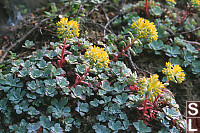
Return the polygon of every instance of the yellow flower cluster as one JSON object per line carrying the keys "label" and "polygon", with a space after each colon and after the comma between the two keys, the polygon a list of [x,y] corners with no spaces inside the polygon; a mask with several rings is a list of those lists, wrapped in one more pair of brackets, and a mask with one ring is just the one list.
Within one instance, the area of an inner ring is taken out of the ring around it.
{"label": "yellow flower cluster", "polygon": [[165,88],[164,84],[161,83],[163,82],[160,82],[158,78],[159,76],[156,74],[152,75],[154,76],[150,76],[150,78],[146,79],[145,77],[141,78],[140,79],[140,83],[139,87],[141,91],[138,91],[138,94],[141,95],[148,96],[149,99],[152,103],[155,99],[155,96],[160,95],[162,92],[162,90],[160,89]]}
{"label": "yellow flower cluster", "polygon": [[185,73],[183,72],[184,70],[178,65],[172,66],[170,62],[166,62],[166,67],[168,68],[163,68],[162,73],[166,75],[167,76],[167,80],[170,81],[170,80],[175,82],[178,83],[176,82],[181,83],[185,80]]}
{"label": "yellow flower cluster", "polygon": [[143,18],[139,18],[136,22],[132,23],[131,28],[136,31],[137,37],[138,39],[142,38],[146,38],[150,43],[152,40],[156,41],[158,37],[157,33],[158,35],[158,33],[156,28],[153,22],[149,22],[148,20]]}
{"label": "yellow flower cluster", "polygon": [[170,3],[176,4],[175,0],[167,0],[167,2],[172,2]]}
{"label": "yellow flower cluster", "polygon": [[200,5],[200,0],[193,0],[191,1],[192,5],[192,6],[197,7],[199,7]]}
{"label": "yellow flower cluster", "polygon": [[98,47],[94,46],[95,47],[91,46],[90,46],[88,50],[87,51],[86,53],[85,51],[84,57],[85,59],[89,59],[90,61],[90,65],[95,65],[100,68],[104,67],[108,67],[109,61],[110,63],[109,57],[107,51],[104,50],[104,49],[97,46]]}
{"label": "yellow flower cluster", "polygon": [[65,38],[66,36],[66,38],[79,37],[79,33],[80,29],[79,31],[79,26],[77,22],[78,21],[72,21],[74,20],[68,21],[68,19],[66,18],[62,18],[57,24],[57,28],[58,26],[57,31],[58,35],[59,35]]}

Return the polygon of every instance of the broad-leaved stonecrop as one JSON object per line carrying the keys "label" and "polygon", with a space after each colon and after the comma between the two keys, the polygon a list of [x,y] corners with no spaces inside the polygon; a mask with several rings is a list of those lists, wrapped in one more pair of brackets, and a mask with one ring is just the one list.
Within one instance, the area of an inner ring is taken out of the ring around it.
{"label": "broad-leaved stonecrop", "polygon": [[136,22],[132,23],[131,27],[133,30],[137,35],[137,37],[135,38],[139,39],[143,38],[144,39],[148,39],[146,40],[150,42],[154,40],[155,42],[158,38],[158,34],[157,36],[158,33],[156,27],[153,22],[151,22],[148,20],[143,18],[139,18]]}
{"label": "broad-leaved stonecrop", "polygon": [[75,21],[71,20],[69,22],[67,18],[66,18],[60,18],[62,19],[58,22],[57,23],[57,32],[60,37],[64,38],[64,45],[62,47],[62,51],[61,56],[58,56],[59,60],[58,61],[58,67],[60,67],[60,69],[63,65],[64,60],[65,62],[64,55],[65,53],[70,54],[72,53],[70,52],[65,52],[65,50],[68,46],[69,48],[69,44],[66,45],[67,40],[68,40],[74,37],[79,37],[79,26],[77,22],[78,21]]}
{"label": "broad-leaved stonecrop", "polygon": [[153,102],[154,101],[156,96],[160,95],[162,93],[162,89],[165,88],[164,84],[161,83],[163,82],[160,82],[158,78],[159,76],[156,74],[153,75],[149,77],[151,78],[148,78],[148,79],[144,77],[142,78],[140,78],[139,83],[140,81],[139,87],[140,91],[138,91],[139,96],[140,95],[143,95],[144,97],[148,97],[151,102]]}
{"label": "broad-leaved stonecrop", "polygon": [[109,57],[107,51],[106,51],[102,48],[94,46],[95,47],[91,46],[90,46],[88,50],[85,52],[84,57],[87,60],[89,60],[89,65],[90,65],[87,69],[85,66],[85,74],[81,77],[78,75],[77,75],[74,85],[73,85],[69,88],[75,87],[80,83],[88,84],[87,83],[87,82],[82,81],[87,75],[89,72],[92,66],[96,66],[97,68],[108,67],[109,61],[110,63]]}
{"label": "broad-leaved stonecrop", "polygon": [[73,21],[73,20],[68,21],[68,18],[61,18],[61,19],[57,24],[57,28],[58,26],[57,31],[58,35],[64,38],[69,38],[67,39],[75,37],[79,37],[79,30],[80,32],[79,27],[79,23],[78,25],[77,21]]}
{"label": "broad-leaved stonecrop", "polygon": [[184,71],[179,65],[175,65],[173,66],[170,62],[166,62],[166,67],[168,68],[163,68],[162,73],[166,75],[167,76],[167,80],[170,81],[170,80],[176,83],[179,82],[177,83],[182,83],[185,79],[185,75]]}
{"label": "broad-leaved stonecrop", "polygon": [[94,46],[95,47],[91,46],[89,48],[85,53],[84,57],[85,59],[89,59],[90,66],[91,65],[93,66],[94,65],[98,67],[99,68],[106,67],[104,68],[108,67],[109,62],[110,62],[108,53],[104,49],[97,46],[98,47]]}

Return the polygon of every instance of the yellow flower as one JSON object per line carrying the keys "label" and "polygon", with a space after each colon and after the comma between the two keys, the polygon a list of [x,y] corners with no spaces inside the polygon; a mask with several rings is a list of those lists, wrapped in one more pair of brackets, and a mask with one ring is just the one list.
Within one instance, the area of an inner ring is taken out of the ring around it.
{"label": "yellow flower", "polygon": [[175,0],[167,0],[167,2],[171,2],[172,4],[176,4]]}
{"label": "yellow flower", "polygon": [[66,38],[79,37],[79,33],[80,29],[79,31],[79,26],[77,22],[78,21],[72,21],[74,20],[68,21],[68,19],[66,18],[62,18],[57,24],[57,28],[58,26],[57,31],[58,35],[59,35],[65,38],[66,36]]}
{"label": "yellow flower", "polygon": [[152,40],[156,41],[158,37],[157,33],[158,35],[158,33],[156,28],[153,22],[149,22],[148,20],[143,18],[139,18],[136,22],[132,23],[131,28],[136,32],[137,36],[138,39],[142,38],[146,38],[150,43]]}
{"label": "yellow flower", "polygon": [[108,67],[109,61],[110,63],[109,57],[107,51],[106,51],[102,48],[94,46],[95,47],[90,46],[88,50],[87,49],[87,53],[86,51],[84,57],[85,59],[89,59],[90,65],[95,65],[100,68],[104,67]]}
{"label": "yellow flower", "polygon": [[145,77],[141,78],[140,79],[140,86],[139,84],[140,91],[138,91],[139,95],[143,95],[143,93],[145,97],[146,96],[148,95],[149,100],[152,102],[154,101],[155,97],[156,96],[161,94],[162,92],[162,90],[160,89],[165,88],[164,84],[161,83],[163,82],[160,82],[158,78],[159,76],[156,74],[152,75],[154,76],[150,76],[150,78],[146,79]]}
{"label": "yellow flower", "polygon": [[193,7],[199,7],[200,5],[200,0],[192,0],[191,2]]}
{"label": "yellow flower", "polygon": [[185,80],[185,74],[183,69],[178,65],[172,66],[170,62],[166,62],[166,67],[168,68],[163,68],[162,73],[166,75],[167,76],[167,80],[170,81],[170,80],[175,82],[178,83],[176,82],[181,83]]}

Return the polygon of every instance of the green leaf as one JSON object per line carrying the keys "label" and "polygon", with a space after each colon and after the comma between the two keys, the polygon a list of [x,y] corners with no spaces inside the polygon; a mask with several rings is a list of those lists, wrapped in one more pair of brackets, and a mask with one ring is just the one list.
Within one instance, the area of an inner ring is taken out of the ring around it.
{"label": "green leaf", "polygon": [[21,91],[21,88],[16,88],[18,89],[13,88],[7,95],[7,96],[11,102],[12,102],[16,104],[20,102],[22,99],[23,101],[23,96],[24,96],[26,92],[25,91]]}
{"label": "green leaf", "polygon": [[128,99],[128,95],[126,93],[122,93],[122,95],[117,95],[116,98],[115,98],[112,100],[120,105],[125,104],[127,99]]}
{"label": "green leaf", "polygon": [[23,119],[22,119],[19,125],[14,124],[9,126],[10,132],[21,133],[26,133],[27,131],[27,124],[25,120]]}
{"label": "green leaf", "polygon": [[32,101],[37,98],[35,94],[31,93],[27,93],[26,95],[29,100],[29,102]]}
{"label": "green leaf", "polygon": [[66,106],[66,105],[68,101],[69,100],[65,97],[63,98],[59,101],[56,99],[55,98],[51,100],[52,107],[51,105],[50,107],[49,105],[48,110],[51,114],[52,112],[52,116],[57,119],[63,117],[63,116],[67,117],[70,116],[69,111],[70,113],[70,108]]}
{"label": "green leaf", "polygon": [[44,12],[49,18],[51,16],[51,12],[44,11]]}
{"label": "green leaf", "polygon": [[123,123],[124,129],[127,130],[131,124],[130,124],[129,120],[124,120]]}
{"label": "green leaf", "polygon": [[81,85],[77,85],[75,88],[71,88],[72,92],[73,90],[73,95],[76,97],[78,97],[82,95],[83,93],[82,89],[83,91],[83,87]]}
{"label": "green leaf", "polygon": [[169,62],[175,65],[180,65],[181,67],[183,63],[183,59],[182,61],[179,57],[174,57],[176,58],[171,58],[170,57]]}
{"label": "green leaf", "polygon": [[99,74],[98,77],[102,80],[107,80],[109,78],[103,73]]}
{"label": "green leaf", "polygon": [[50,87],[46,87],[45,90],[45,94],[48,96],[52,97],[57,94],[58,94],[58,93],[54,87],[55,86],[48,86]]}
{"label": "green leaf", "polygon": [[194,49],[196,48],[194,47],[190,44],[187,44],[186,47],[189,52],[196,54],[198,53],[198,50]]}
{"label": "green leaf", "polygon": [[51,127],[51,132],[56,133],[63,133],[63,129],[61,127],[59,123],[56,123],[55,125]]}
{"label": "green leaf", "polygon": [[56,76],[62,76],[60,75],[65,74],[65,71],[61,68],[55,69],[55,67],[53,67],[52,71],[55,77]]}
{"label": "green leaf", "polygon": [[1,100],[0,101],[0,110],[3,114],[5,110],[6,112],[7,106],[7,99],[5,98]]}
{"label": "green leaf", "polygon": [[36,116],[34,115],[39,115],[40,113],[40,112],[36,110],[33,106],[30,106],[28,109],[28,114],[32,117]]}
{"label": "green leaf", "polygon": [[0,78],[0,84],[5,85],[9,85],[10,83],[5,79]]}
{"label": "green leaf", "polygon": [[96,118],[97,120],[101,122],[102,120],[102,122],[106,122],[106,120],[108,120],[109,115],[108,117],[108,113],[107,113],[103,111],[102,110],[101,115],[97,115]]}
{"label": "green leaf", "polygon": [[19,66],[17,67],[13,67],[11,68],[11,72],[14,73],[18,72],[19,68]]}
{"label": "green leaf", "polygon": [[62,76],[57,76],[56,79],[58,86],[62,88],[67,87],[65,86],[69,85],[69,81],[67,81],[67,79]]}
{"label": "green leaf", "polygon": [[65,60],[70,64],[75,64],[79,62],[77,62],[78,56],[71,55],[67,55],[67,57],[65,57]]}
{"label": "green leaf", "polygon": [[121,122],[119,121],[114,122],[110,121],[109,123],[108,121],[108,127],[113,130],[116,131],[120,130],[121,128],[122,130],[122,126],[123,127]]}
{"label": "green leaf", "polygon": [[180,47],[176,45],[172,46],[174,47],[167,45],[166,48],[166,55],[170,57],[178,57],[176,56],[181,54],[180,49]]}
{"label": "green leaf", "polygon": [[35,60],[41,60],[44,56],[44,54],[42,50],[38,50],[35,55],[36,56]]}
{"label": "green leaf", "polygon": [[70,51],[74,51],[78,52],[79,48],[79,46],[77,45],[71,45]]}
{"label": "green leaf", "polygon": [[20,59],[16,60],[15,59],[12,63],[12,65],[16,66],[16,67],[20,66],[21,63],[24,63],[24,61]]}
{"label": "green leaf", "polygon": [[72,124],[74,120],[73,118],[67,117],[69,118],[65,118],[63,122],[65,126],[65,131],[67,132],[71,130]]}
{"label": "green leaf", "polygon": [[24,68],[23,69],[19,71],[19,75],[17,76],[22,77],[26,77],[28,74],[28,69]]}
{"label": "green leaf", "polygon": [[35,42],[34,44],[33,41],[26,40],[25,43],[26,44],[22,47],[28,48],[32,48],[31,47],[35,46]]}
{"label": "green leaf", "polygon": [[27,89],[31,91],[35,92],[35,90],[36,90],[38,86],[36,84],[34,80],[30,81],[32,82],[29,81],[25,84],[27,84]]}
{"label": "green leaf", "polygon": [[175,110],[177,109],[173,107],[170,109],[166,107],[164,107],[163,110],[165,114],[173,118],[181,115],[179,111]]}
{"label": "green leaf", "polygon": [[21,66],[28,69],[29,67],[30,69],[31,64],[29,60],[27,60],[23,63],[21,63]]}
{"label": "green leaf", "polygon": [[117,92],[118,93],[120,93],[124,91],[124,88],[128,85],[126,83],[120,84],[119,82],[116,82],[115,81],[114,86],[113,90]]}
{"label": "green leaf", "polygon": [[138,122],[134,122],[133,124],[136,129],[139,133],[144,133],[151,132],[151,128],[150,127],[146,127],[145,122],[144,124],[143,120],[138,120]]}
{"label": "green leaf", "polygon": [[43,75],[42,71],[41,71],[37,69],[32,68],[34,69],[30,70],[29,74],[32,79],[35,79],[41,77]]}
{"label": "green leaf", "polygon": [[113,96],[106,96],[102,95],[101,97],[105,100],[100,100],[99,103],[101,104],[105,104],[111,101],[112,97]]}
{"label": "green leaf", "polygon": [[102,81],[101,82],[102,86],[101,84],[102,89],[104,89],[105,91],[109,91],[108,92],[113,90],[113,87],[110,86],[110,82],[106,80]]}
{"label": "green leaf", "polygon": [[98,107],[99,101],[97,98],[94,98],[94,101],[90,101],[90,105],[95,106],[93,107]]}
{"label": "green leaf", "polygon": [[77,65],[75,69],[76,71],[77,72],[83,74],[85,73],[85,65],[83,64],[79,65]]}
{"label": "green leaf", "polygon": [[159,6],[156,6],[150,9],[150,13],[155,16],[157,16],[161,15],[163,11]]}
{"label": "green leaf", "polygon": [[38,123],[30,123],[28,124],[27,125],[28,133],[36,132],[40,127],[40,124]]}
{"label": "green leaf", "polygon": [[85,115],[85,112],[86,114],[89,110],[89,104],[88,103],[84,103],[78,102],[78,108],[77,106],[75,110],[78,112],[83,116]]}
{"label": "green leaf", "polygon": [[112,131],[110,129],[103,125],[98,124],[100,123],[95,123],[95,126],[94,124],[92,128],[95,130],[96,133],[110,133]]}
{"label": "green leaf", "polygon": [[[154,50],[155,52],[155,54],[161,54],[159,53],[158,52],[158,50],[162,50],[164,47],[164,45],[162,41],[160,40],[157,41],[155,41],[157,42],[153,41],[149,43],[146,45],[145,44],[146,48],[148,45],[148,48]],[[157,52],[156,52],[156,51],[157,51]]]}
{"label": "green leaf", "polygon": [[50,130],[50,127],[54,125],[56,123],[54,121],[50,121],[50,119],[44,115],[41,115],[40,117],[40,121],[39,122],[42,127],[43,127],[43,132],[44,130],[45,129]]}
{"label": "green leaf", "polygon": [[43,69],[46,67],[47,67],[47,65],[46,61],[42,59],[43,60],[40,60],[37,64],[38,68]]}
{"label": "green leaf", "polygon": [[58,55],[57,52],[56,52],[52,50],[48,51],[46,51],[45,56],[46,56],[50,59],[52,59]]}
{"label": "green leaf", "polygon": [[24,110],[24,112],[28,111],[28,109],[29,103],[26,101],[22,101],[22,102],[14,106],[14,110],[15,109],[17,114],[21,114]]}
{"label": "green leaf", "polygon": [[44,80],[45,86],[56,86],[56,79],[46,79],[48,80]]}
{"label": "green leaf", "polygon": [[196,60],[192,62],[192,72],[193,74],[197,74],[197,78],[198,77],[200,76],[200,64],[199,66],[200,62],[199,60]]}
{"label": "green leaf", "polygon": [[109,111],[110,114],[117,114],[122,112],[120,108],[120,105],[115,103],[116,104],[109,103],[107,107],[104,107],[105,110]]}

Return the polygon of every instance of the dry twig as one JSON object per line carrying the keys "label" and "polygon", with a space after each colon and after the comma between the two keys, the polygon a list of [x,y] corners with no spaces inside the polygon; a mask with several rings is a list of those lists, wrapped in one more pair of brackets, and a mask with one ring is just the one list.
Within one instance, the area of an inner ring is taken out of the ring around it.
{"label": "dry twig", "polygon": [[187,43],[196,45],[200,46],[200,43],[198,42],[192,41],[182,40]]}
{"label": "dry twig", "polygon": [[[42,20],[39,24],[34,27],[19,39],[9,47],[8,48],[3,55],[0,60],[2,62],[5,58],[10,50],[16,46],[21,42],[25,40],[27,37],[29,35],[39,27],[45,22],[49,20],[54,16],[52,14],[51,16]],[[57,14],[64,10],[68,5],[66,5],[58,11],[53,14]]]}
{"label": "dry twig", "polygon": [[107,29],[107,26],[116,19],[119,15],[117,15],[109,21],[105,26],[104,30],[104,35],[105,37],[106,30],[105,29]]}

